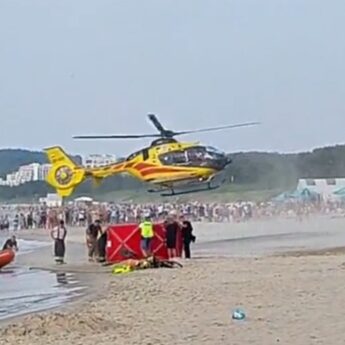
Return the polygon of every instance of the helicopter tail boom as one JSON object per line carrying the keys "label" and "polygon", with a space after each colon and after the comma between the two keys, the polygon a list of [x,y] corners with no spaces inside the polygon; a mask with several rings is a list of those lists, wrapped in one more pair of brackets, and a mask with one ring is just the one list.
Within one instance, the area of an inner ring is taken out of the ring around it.
{"label": "helicopter tail boom", "polygon": [[52,165],[50,170],[47,175],[46,180],[53,188],[55,188],[58,194],[63,197],[67,197],[71,195],[76,187],[83,182],[85,178],[86,172],[84,168],[78,165],[66,154],[62,148],[56,146],[45,149],[45,152],[50,163]]}

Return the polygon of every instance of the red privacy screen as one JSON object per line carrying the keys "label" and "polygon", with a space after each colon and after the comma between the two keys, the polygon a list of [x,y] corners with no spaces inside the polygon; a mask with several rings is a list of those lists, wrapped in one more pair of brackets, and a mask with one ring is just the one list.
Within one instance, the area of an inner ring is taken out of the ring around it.
{"label": "red privacy screen", "polygon": [[[109,227],[107,231],[107,237],[106,258],[107,262],[112,263],[119,262],[130,258],[139,259],[143,258],[142,252],[140,246],[140,239],[141,241],[140,231],[138,228],[138,224],[117,224]],[[154,231],[155,235],[151,247],[153,254],[157,257],[163,259],[168,259],[167,251],[165,243],[166,237],[164,225],[159,223],[154,225]],[[177,237],[177,256],[181,257],[182,251],[182,240],[181,233],[179,230]]]}

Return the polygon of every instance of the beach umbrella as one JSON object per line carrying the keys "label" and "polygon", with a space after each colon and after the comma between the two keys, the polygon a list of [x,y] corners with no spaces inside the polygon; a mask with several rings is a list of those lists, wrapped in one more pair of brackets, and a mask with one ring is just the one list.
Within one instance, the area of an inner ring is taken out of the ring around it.
{"label": "beach umbrella", "polygon": [[304,190],[298,192],[299,196],[298,194],[299,199],[303,200],[304,201],[316,200],[319,196],[319,194],[307,188],[302,189]]}
{"label": "beach umbrella", "polygon": [[293,193],[288,192],[284,192],[280,194],[272,199],[272,201],[277,202],[285,202],[295,198],[295,195],[294,197]]}
{"label": "beach umbrella", "polygon": [[345,187],[342,188],[338,190],[333,193],[334,194],[338,196],[345,196]]}

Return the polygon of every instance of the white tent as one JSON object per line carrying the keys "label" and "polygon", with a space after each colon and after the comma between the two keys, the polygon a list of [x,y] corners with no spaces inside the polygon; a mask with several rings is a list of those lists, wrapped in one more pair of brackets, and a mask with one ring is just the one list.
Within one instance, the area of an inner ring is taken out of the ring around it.
{"label": "white tent", "polygon": [[62,199],[58,194],[52,193],[48,193],[47,196],[39,199],[39,202],[43,204],[44,203],[49,207],[60,207],[62,204]]}
{"label": "white tent", "polygon": [[74,201],[77,202],[91,202],[94,200],[90,197],[83,196],[83,197],[76,198]]}

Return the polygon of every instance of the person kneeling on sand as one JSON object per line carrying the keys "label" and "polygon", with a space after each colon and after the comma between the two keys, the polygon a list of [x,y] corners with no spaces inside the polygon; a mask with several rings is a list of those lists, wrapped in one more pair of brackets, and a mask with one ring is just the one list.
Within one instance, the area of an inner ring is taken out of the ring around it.
{"label": "person kneeling on sand", "polygon": [[64,221],[60,219],[59,225],[54,228],[51,232],[51,236],[54,241],[54,251],[55,259],[56,263],[61,264],[65,263],[64,262],[65,250],[65,240],[67,233],[67,232]]}

